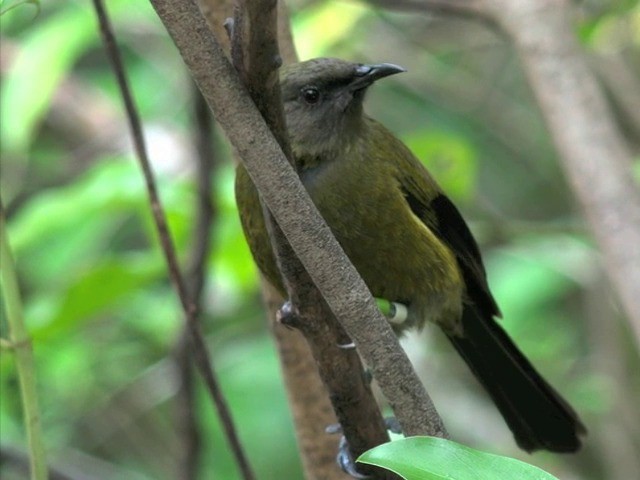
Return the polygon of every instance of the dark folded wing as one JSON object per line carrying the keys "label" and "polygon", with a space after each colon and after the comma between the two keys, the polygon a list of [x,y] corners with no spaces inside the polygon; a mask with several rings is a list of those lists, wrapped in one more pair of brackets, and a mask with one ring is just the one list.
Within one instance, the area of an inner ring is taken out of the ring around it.
{"label": "dark folded wing", "polygon": [[407,179],[402,185],[404,195],[413,213],[425,223],[454,253],[463,276],[466,286],[468,300],[475,304],[482,313],[490,317],[495,316],[501,316],[499,309],[489,289],[485,270],[478,246],[467,225],[455,205],[443,194],[439,193],[427,201],[411,180]]}

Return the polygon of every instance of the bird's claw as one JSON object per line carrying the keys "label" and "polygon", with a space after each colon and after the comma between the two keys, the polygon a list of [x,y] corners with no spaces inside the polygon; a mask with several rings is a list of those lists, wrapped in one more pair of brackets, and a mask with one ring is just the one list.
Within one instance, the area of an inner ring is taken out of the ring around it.
{"label": "bird's claw", "polygon": [[333,423],[335,424],[331,424],[326,427],[325,428],[325,433],[330,434],[335,434],[342,433],[342,428],[340,423]]}
{"label": "bird's claw", "polygon": [[368,479],[373,477],[363,474],[357,471],[356,464],[351,455],[348,444],[346,439],[343,435],[340,440],[337,458],[336,459],[338,464],[343,471],[347,474],[356,479]]}
{"label": "bird's claw", "polygon": [[[357,471],[356,464],[351,455],[348,443],[344,434],[340,440],[336,460],[341,469],[350,476],[356,479],[368,479],[373,477],[363,474]],[[402,434],[402,429],[399,423],[395,417],[385,417],[384,422],[387,429],[391,432],[397,434]],[[342,433],[341,423],[329,424],[325,429],[325,432],[329,434],[335,434]]]}
{"label": "bird's claw", "polygon": [[[347,440],[343,435],[340,440],[336,459],[337,463],[343,471],[352,477],[358,479],[367,479],[372,477],[363,474],[357,471],[356,464],[351,455]],[[342,428],[340,424],[341,423],[329,424],[325,429],[325,432],[329,434],[337,434],[342,433]]]}
{"label": "bird's claw", "polygon": [[294,306],[291,301],[287,300],[282,305],[276,312],[276,321],[289,328],[296,328],[299,322],[299,314],[298,310]]}

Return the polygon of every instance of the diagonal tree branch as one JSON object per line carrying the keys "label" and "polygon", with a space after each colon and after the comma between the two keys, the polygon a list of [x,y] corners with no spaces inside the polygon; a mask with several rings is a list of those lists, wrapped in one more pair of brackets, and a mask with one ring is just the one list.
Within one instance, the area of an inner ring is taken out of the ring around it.
{"label": "diagonal tree branch", "polygon": [[[197,168],[196,174],[197,184],[196,219],[193,231],[190,257],[186,275],[186,279],[192,302],[201,310],[202,295],[205,284],[208,254],[211,250],[211,229],[215,219],[216,212],[211,183],[214,173],[216,153],[213,143],[213,119],[210,111],[199,90],[193,85],[192,91],[193,105],[194,142],[196,146]],[[185,480],[197,478],[197,474],[201,449],[201,438],[195,406],[196,396],[189,330],[185,324],[175,346],[173,354],[177,365],[179,380],[179,388],[176,394],[176,423],[180,438],[181,454],[179,461],[177,477]]]}

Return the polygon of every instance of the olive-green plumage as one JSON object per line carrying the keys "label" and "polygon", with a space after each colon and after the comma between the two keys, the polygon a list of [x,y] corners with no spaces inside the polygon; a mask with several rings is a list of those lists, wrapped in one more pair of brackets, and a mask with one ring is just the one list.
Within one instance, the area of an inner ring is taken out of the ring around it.
{"label": "olive-green plumage", "polygon": [[[409,319],[397,331],[429,321],[439,325],[495,401],[513,432],[519,445],[527,451],[543,448],[555,451],[575,451],[581,444],[577,435],[585,430],[571,408],[541,377],[492,318],[501,315],[489,289],[479,250],[461,215],[423,166],[408,149],[383,126],[363,113],[362,104],[365,92],[374,81],[405,70],[391,64],[365,65],[327,58],[313,60],[284,67],[281,73],[281,87],[288,132],[298,172],[313,201],[374,296],[408,305]],[[236,195],[243,227],[256,263],[267,279],[284,293],[263,220],[257,192],[244,168],[239,166],[236,180]]]}

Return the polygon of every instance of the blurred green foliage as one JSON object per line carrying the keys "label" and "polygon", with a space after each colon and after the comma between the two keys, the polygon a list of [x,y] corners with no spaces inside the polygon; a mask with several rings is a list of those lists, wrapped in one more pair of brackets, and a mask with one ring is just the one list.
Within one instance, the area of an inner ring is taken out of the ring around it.
{"label": "blurred green foliage", "polygon": [[[174,477],[181,444],[174,410],[178,379],[172,353],[182,330],[182,318],[153,229],[142,178],[131,153],[120,100],[99,41],[96,21],[88,1],[44,2],[38,16],[28,4],[0,16],[2,46],[0,109],[2,160],[2,201],[8,211],[8,233],[18,264],[27,322],[33,335],[44,428],[52,466],[70,474],[81,472],[88,478],[164,479]],[[575,208],[548,135],[531,98],[513,49],[500,37],[475,22],[375,10],[356,2],[291,2],[293,28],[301,59],[324,55],[364,61],[387,61],[406,66],[410,72],[376,86],[369,95],[367,111],[402,137],[461,208],[482,245],[492,287],[504,314],[504,325],[540,369],[565,393],[585,418],[591,433],[584,453],[573,459],[543,454],[531,457],[517,451],[509,434],[456,356],[431,333],[411,338],[430,350],[415,360],[455,439],[475,447],[522,458],[562,478],[615,478],[621,463],[607,458],[607,432],[628,393],[638,392],[638,379],[624,376],[638,368],[638,357],[619,322],[591,240]],[[202,320],[209,345],[242,439],[261,479],[301,478],[300,467],[277,361],[260,304],[256,274],[240,229],[233,198],[233,170],[230,153],[217,131],[218,166],[211,186],[216,206],[212,250],[208,258]],[[137,102],[146,125],[150,149],[170,227],[184,266],[189,258],[197,205],[193,143],[192,88],[180,59],[148,3],[113,0],[108,2]],[[586,49],[596,60],[604,51],[623,56],[637,80],[640,40],[632,27],[640,18],[637,2],[584,2],[578,31]],[[208,398],[198,383],[195,407],[202,434],[201,478],[237,479],[238,475]],[[13,355],[3,350],[0,360],[0,448],[25,449]],[[21,478],[13,469],[0,465],[3,478]],[[626,445],[640,440],[630,426]],[[637,411],[627,424],[638,425]],[[0,333],[5,337],[6,323],[3,317]]]}

